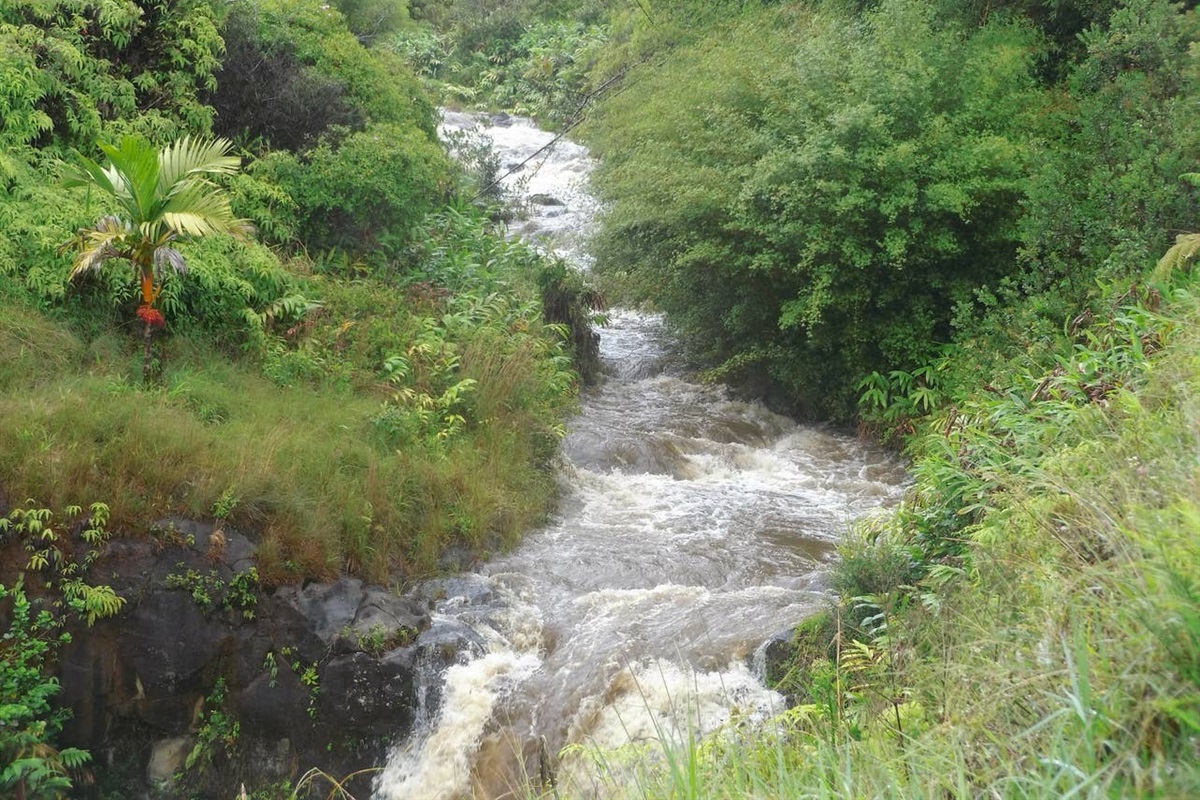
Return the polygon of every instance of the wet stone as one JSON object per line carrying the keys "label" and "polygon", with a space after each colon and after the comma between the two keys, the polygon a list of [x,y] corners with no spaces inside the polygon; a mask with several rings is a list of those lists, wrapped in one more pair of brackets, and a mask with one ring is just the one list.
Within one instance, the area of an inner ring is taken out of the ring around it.
{"label": "wet stone", "polygon": [[480,605],[493,602],[496,598],[494,586],[488,577],[476,574],[465,574],[456,576],[431,580],[423,582],[410,593],[412,597],[422,602],[431,609],[443,603],[451,602],[455,604]]}
{"label": "wet stone", "polygon": [[[119,616],[72,629],[73,641],[60,652],[60,701],[74,711],[61,736],[63,744],[89,750],[137,754],[137,786],[125,786],[130,797],[236,797],[238,785],[296,780],[296,766],[317,764],[339,776],[378,765],[387,745],[408,732],[418,706],[432,712],[437,698],[424,693],[418,702],[416,684],[440,683],[440,670],[457,661],[456,642],[476,655],[483,646],[467,632],[432,637],[423,659],[415,641],[431,624],[425,599],[397,595],[386,588],[346,576],[331,583],[257,591],[252,617],[223,605],[224,588],[237,573],[224,558],[244,559],[248,543],[209,524],[175,519],[155,539],[115,540],[94,567],[127,599]],[[236,749],[222,751],[201,771],[185,768],[202,712],[220,687],[222,712],[241,726]],[[369,779],[358,790],[367,796]],[[178,582],[195,581],[198,590]]]}
{"label": "wet stone", "polygon": [[146,774],[147,781],[153,788],[166,789],[172,782],[175,774],[183,770],[188,756],[196,744],[196,738],[190,735],[185,735],[160,740],[153,745]]}

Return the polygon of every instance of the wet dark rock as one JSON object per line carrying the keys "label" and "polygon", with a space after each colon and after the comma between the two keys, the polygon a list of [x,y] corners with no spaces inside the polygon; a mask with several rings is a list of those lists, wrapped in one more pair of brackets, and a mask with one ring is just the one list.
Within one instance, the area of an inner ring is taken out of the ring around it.
{"label": "wet dark rock", "polygon": [[499,113],[492,114],[489,119],[491,125],[498,127],[509,127],[513,124],[513,119],[509,114],[502,112],[497,112]]}
{"label": "wet dark rock", "polygon": [[334,658],[323,667],[316,714],[329,729],[339,731],[353,731],[359,737],[383,737],[386,741],[398,731],[406,729],[411,725],[415,701],[413,658],[384,659],[361,652]]}
{"label": "wet dark rock", "polygon": [[244,572],[254,566],[255,545],[247,537],[233,528],[220,523],[199,521],[178,517],[169,517],[155,522],[153,527],[183,540],[191,549],[211,556],[235,572]]}
{"label": "wet dark rock", "polygon": [[837,621],[829,611],[822,610],[804,619],[795,628],[779,631],[760,645],[755,652],[753,666],[767,684],[782,692],[790,704],[813,702],[807,693],[805,676],[814,663],[820,659],[829,660],[836,659]]}
{"label": "wet dark rock", "polygon": [[482,653],[484,643],[468,628],[432,627],[426,596],[407,597],[348,576],[329,583],[254,592],[254,600],[231,588],[231,582],[255,586],[246,573],[252,565],[253,545],[241,533],[209,524],[176,519],[164,521],[154,538],[113,540],[92,568],[93,579],[112,585],[127,602],[119,617],[71,629],[73,641],[60,652],[60,703],[73,709],[73,717],[64,730],[61,743],[103,753],[135,754],[138,781],[152,774],[156,783],[171,783],[162,776],[178,772],[183,741],[204,741],[202,731],[213,710],[213,698],[224,691],[220,711],[239,724],[236,751],[207,753],[196,768],[184,771],[184,785],[124,787],[130,796],[233,797],[243,781],[248,787],[294,778],[315,764],[338,776],[380,764],[388,745],[407,733],[414,719],[419,685],[440,684],[438,672],[468,653]]}
{"label": "wet dark rock", "polygon": [[565,207],[565,203],[559,199],[547,194],[536,193],[531,195],[527,198],[527,202],[531,205],[548,206],[560,206]]}
{"label": "wet dark rock", "polygon": [[478,633],[468,625],[458,620],[446,618],[441,620],[417,637],[414,646],[418,657],[428,663],[435,663],[443,668],[459,663],[467,657],[477,657],[486,653],[486,643]]}
{"label": "wet dark rock", "polygon": [[473,548],[462,546],[448,546],[440,555],[438,565],[441,571],[447,573],[464,572],[475,568],[478,564],[480,559],[479,552]]}
{"label": "wet dark rock", "polygon": [[760,678],[767,683],[777,683],[786,673],[795,657],[796,649],[794,640],[795,630],[788,628],[774,634],[760,645],[755,652],[753,667],[757,670],[761,670]]}
{"label": "wet dark rock", "polygon": [[[485,640],[466,623],[456,619],[440,618],[418,637],[412,648],[418,668],[416,674],[439,675],[450,667],[484,655],[487,649]],[[440,680],[426,680],[418,698],[423,705],[422,712],[430,716],[441,704],[444,683]],[[422,688],[414,685],[414,690]]]}
{"label": "wet dark rock", "polygon": [[364,591],[352,621],[339,630],[331,644],[334,653],[370,652],[376,655],[412,642],[419,632],[430,626],[430,616],[419,601],[398,596],[384,589],[368,587]]}
{"label": "wet dark rock", "polygon": [[308,710],[311,699],[311,689],[303,685],[298,674],[292,669],[290,664],[281,664],[274,675],[264,672],[237,693],[234,699],[234,707],[237,717],[253,728],[257,739],[276,740],[289,737],[293,732],[301,732],[312,725]]}
{"label": "wet dark rock", "polygon": [[278,591],[278,596],[286,602],[291,602],[299,613],[309,622],[311,630],[327,644],[332,642],[342,630],[348,627],[353,621],[364,595],[362,581],[352,577],[343,577],[330,584],[310,584],[301,589],[286,587]]}
{"label": "wet dark rock", "polygon": [[411,593],[412,597],[425,603],[431,609],[442,602],[455,601],[471,605],[478,605],[490,603],[496,599],[494,587],[490,579],[479,574],[464,574],[456,576],[425,581]]}
{"label": "wet dark rock", "polygon": [[174,775],[184,769],[187,757],[195,746],[197,740],[192,736],[179,736],[157,741],[152,748],[146,774],[147,782],[153,787],[160,790],[168,790]]}

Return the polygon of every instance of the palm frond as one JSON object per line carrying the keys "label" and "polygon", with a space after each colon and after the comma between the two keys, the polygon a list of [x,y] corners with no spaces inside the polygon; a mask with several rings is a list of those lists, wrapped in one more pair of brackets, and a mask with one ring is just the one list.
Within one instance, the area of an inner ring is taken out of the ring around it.
{"label": "palm frond", "polygon": [[132,204],[130,211],[135,224],[152,219],[156,214],[156,202],[158,195],[159,160],[157,150],[147,140],[133,136],[127,136],[122,138],[119,148],[102,142],[99,146],[111,160],[112,168],[123,180],[128,197]]}
{"label": "palm frond", "polygon": [[173,248],[161,246],[154,250],[153,261],[155,275],[161,280],[164,266],[170,266],[177,274],[186,275],[187,271],[187,264],[182,254]]}
{"label": "palm frond", "polygon": [[179,185],[187,179],[206,175],[233,174],[239,169],[241,162],[239,157],[227,155],[233,144],[227,139],[219,138],[210,140],[186,136],[165,147],[159,155],[158,191],[161,197],[169,197],[176,192]]}
{"label": "palm frond", "polygon": [[66,177],[63,182],[64,187],[71,188],[94,185],[114,197],[117,193],[117,188],[106,170],[90,159],[76,152],[76,159],[77,163],[68,165]]}
{"label": "palm frond", "polygon": [[68,166],[63,185],[69,188],[83,186],[94,186],[114,198],[131,218],[136,218],[139,213],[134,195],[131,191],[125,175],[112,164],[102,167],[97,163],[76,152],[77,163]]}
{"label": "palm frond", "polygon": [[67,243],[64,247],[79,247],[79,252],[72,266],[69,278],[73,279],[86,272],[98,269],[109,259],[127,257],[116,247],[120,243],[124,243],[132,233],[132,229],[122,220],[114,216],[104,216],[91,228],[81,229],[73,240]]}
{"label": "palm frond", "polygon": [[249,223],[235,217],[226,195],[217,188],[209,185],[205,182],[186,182],[184,186],[167,200],[160,212],[162,220],[172,229],[184,235],[201,236],[217,233],[227,233],[243,239],[252,229]]}

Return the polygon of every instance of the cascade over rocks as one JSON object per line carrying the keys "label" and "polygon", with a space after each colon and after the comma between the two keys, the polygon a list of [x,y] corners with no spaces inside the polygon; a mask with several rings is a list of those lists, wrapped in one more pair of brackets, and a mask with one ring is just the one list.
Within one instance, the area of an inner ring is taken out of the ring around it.
{"label": "cascade over rocks", "polygon": [[[468,632],[431,627],[427,596],[406,597],[352,577],[263,591],[252,576],[254,545],[242,534],[197,521],[165,520],[156,538],[112,541],[92,568],[95,579],[110,585],[128,602],[118,617],[71,629],[73,641],[61,651],[59,701],[74,712],[63,733],[63,744],[90,749],[97,763],[121,766],[147,780],[147,796],[177,797],[182,787],[170,777],[181,774],[185,785],[202,796],[233,797],[240,786],[294,779],[312,766],[338,777],[379,764],[387,747],[410,730],[418,707],[427,715],[439,696],[419,690],[468,651],[477,655],[483,644]],[[239,726],[228,750],[223,741],[235,720]]]}

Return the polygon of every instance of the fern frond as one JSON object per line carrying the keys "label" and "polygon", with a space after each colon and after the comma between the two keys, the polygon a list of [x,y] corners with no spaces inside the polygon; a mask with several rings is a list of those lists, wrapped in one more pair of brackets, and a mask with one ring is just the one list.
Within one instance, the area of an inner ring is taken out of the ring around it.
{"label": "fern frond", "polygon": [[1176,242],[1164,255],[1159,261],[1152,275],[1152,281],[1166,281],[1175,271],[1186,271],[1190,269],[1200,251],[1200,233],[1190,233],[1177,236]]}

